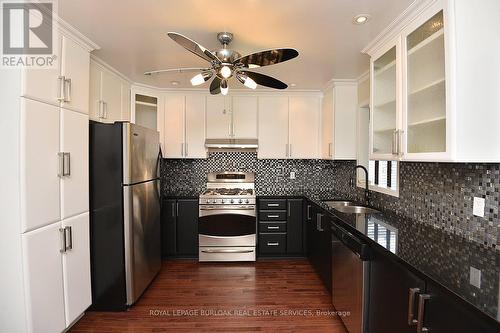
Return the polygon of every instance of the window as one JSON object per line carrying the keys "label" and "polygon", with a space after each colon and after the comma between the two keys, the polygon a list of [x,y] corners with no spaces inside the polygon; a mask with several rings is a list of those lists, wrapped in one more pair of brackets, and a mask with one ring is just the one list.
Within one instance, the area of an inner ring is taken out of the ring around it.
{"label": "window", "polygon": [[[370,190],[398,197],[399,195],[399,162],[395,161],[373,160],[368,160],[369,186]],[[358,172],[358,186],[363,187],[365,186],[364,173]]]}

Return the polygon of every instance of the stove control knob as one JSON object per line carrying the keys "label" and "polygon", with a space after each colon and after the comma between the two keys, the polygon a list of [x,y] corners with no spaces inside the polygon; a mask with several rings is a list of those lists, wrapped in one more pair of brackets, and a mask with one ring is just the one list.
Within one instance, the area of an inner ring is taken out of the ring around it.
{"label": "stove control knob", "polygon": [[233,203],[235,201],[232,199],[231,198],[230,203]]}
{"label": "stove control knob", "polygon": [[243,201],[242,199],[239,199],[239,202],[240,204],[244,202]]}

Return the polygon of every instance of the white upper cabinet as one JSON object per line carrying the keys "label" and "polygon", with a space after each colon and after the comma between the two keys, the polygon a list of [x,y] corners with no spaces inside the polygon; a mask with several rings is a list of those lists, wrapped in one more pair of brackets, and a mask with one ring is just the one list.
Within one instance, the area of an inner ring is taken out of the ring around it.
{"label": "white upper cabinet", "polygon": [[89,100],[90,110],[89,115],[92,120],[109,123],[117,121],[130,121],[130,84],[122,78],[92,58],[90,64],[90,87]]}
{"label": "white upper cabinet", "polygon": [[320,98],[315,96],[291,96],[289,99],[289,145],[288,152],[289,158],[300,159],[314,159],[319,157],[319,128],[320,102]]}
{"label": "white upper cabinet", "polygon": [[182,94],[168,94],[165,96],[164,119],[164,130],[163,134],[164,138],[163,149],[163,156],[167,158],[182,158],[184,154],[185,118],[184,120],[185,112],[185,96]]}
{"label": "white upper cabinet", "polygon": [[59,175],[62,171],[60,164],[61,160],[59,156],[60,148],[60,111],[58,107],[24,98],[21,98],[21,147],[20,151],[21,179],[21,200],[22,232],[35,229],[60,220],[60,180]]}
{"label": "white upper cabinet", "polygon": [[371,73],[372,93],[371,104],[370,159],[397,159],[411,161],[500,162],[500,150],[490,148],[500,145],[500,134],[498,130],[500,101],[497,97],[500,85],[496,68],[500,68],[500,58],[492,55],[500,53],[500,41],[496,33],[500,28],[500,23],[496,18],[500,10],[500,2],[496,0],[483,0],[480,6],[471,1],[429,0],[416,3],[398,25],[398,30],[390,31],[364,50],[371,56]]}
{"label": "white upper cabinet", "polygon": [[88,114],[89,110],[89,52],[81,46],[69,38],[62,36],[62,48],[61,75],[63,76],[65,92],[63,94],[62,106],[81,112]]}
{"label": "white upper cabinet", "polygon": [[232,101],[232,114],[233,118],[232,133],[233,137],[238,138],[257,138],[258,135],[257,130],[258,99],[259,97],[253,96],[233,96]]}
{"label": "white upper cabinet", "polygon": [[258,141],[259,146],[258,151],[258,158],[273,158],[280,159],[288,158],[289,153],[288,142],[289,112],[288,97],[266,97],[259,97],[259,107],[258,126],[259,130]]}
{"label": "white upper cabinet", "polygon": [[336,82],[333,87],[329,87],[324,93],[322,102],[321,113],[321,141],[320,154],[322,159],[346,159],[350,160],[356,158],[356,115],[358,102],[356,82]]}
{"label": "white upper cabinet", "polygon": [[185,98],[185,142],[184,153],[186,158],[206,158],[207,156],[205,145],[205,106],[206,100],[204,95],[188,94]]}
{"label": "white upper cabinet", "polygon": [[207,118],[206,127],[207,131],[206,135],[207,139],[212,139],[231,138],[233,132],[231,108],[231,98],[228,96],[216,95],[218,96],[206,96],[206,112]]}

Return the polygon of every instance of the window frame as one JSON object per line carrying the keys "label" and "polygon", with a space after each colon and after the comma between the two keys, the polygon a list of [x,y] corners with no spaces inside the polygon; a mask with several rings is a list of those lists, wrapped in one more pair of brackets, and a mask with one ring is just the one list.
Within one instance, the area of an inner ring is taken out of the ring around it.
{"label": "window frame", "polygon": [[[400,191],[400,162],[398,161],[389,161],[392,163],[397,163],[397,185],[395,190],[394,190],[390,188],[380,186],[375,184],[369,183],[369,190],[400,198],[399,197]],[[366,181],[369,181],[369,179],[365,181],[364,176],[360,176],[358,172],[357,179],[357,187],[363,188],[364,189],[366,185]],[[383,161],[381,160],[373,160],[376,161]],[[369,168],[367,165],[367,170],[369,170]]]}

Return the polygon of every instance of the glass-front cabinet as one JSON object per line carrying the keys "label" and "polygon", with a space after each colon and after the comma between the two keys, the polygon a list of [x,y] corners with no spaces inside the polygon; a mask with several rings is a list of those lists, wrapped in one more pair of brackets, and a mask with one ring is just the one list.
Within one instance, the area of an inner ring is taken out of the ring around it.
{"label": "glass-front cabinet", "polygon": [[431,11],[408,27],[403,35],[403,46],[406,61],[403,73],[403,89],[404,93],[403,108],[403,130],[404,155],[405,159],[419,158],[424,154],[429,156],[444,155],[447,151],[447,124],[445,56],[445,40],[443,10],[436,12]]}
{"label": "glass-front cabinet", "polygon": [[397,135],[400,127],[399,124],[400,119],[398,103],[399,103],[398,93],[399,89],[398,79],[399,75],[399,43],[394,41],[372,58],[371,67],[372,80],[371,117],[371,136],[370,155],[372,159],[398,159]]}

